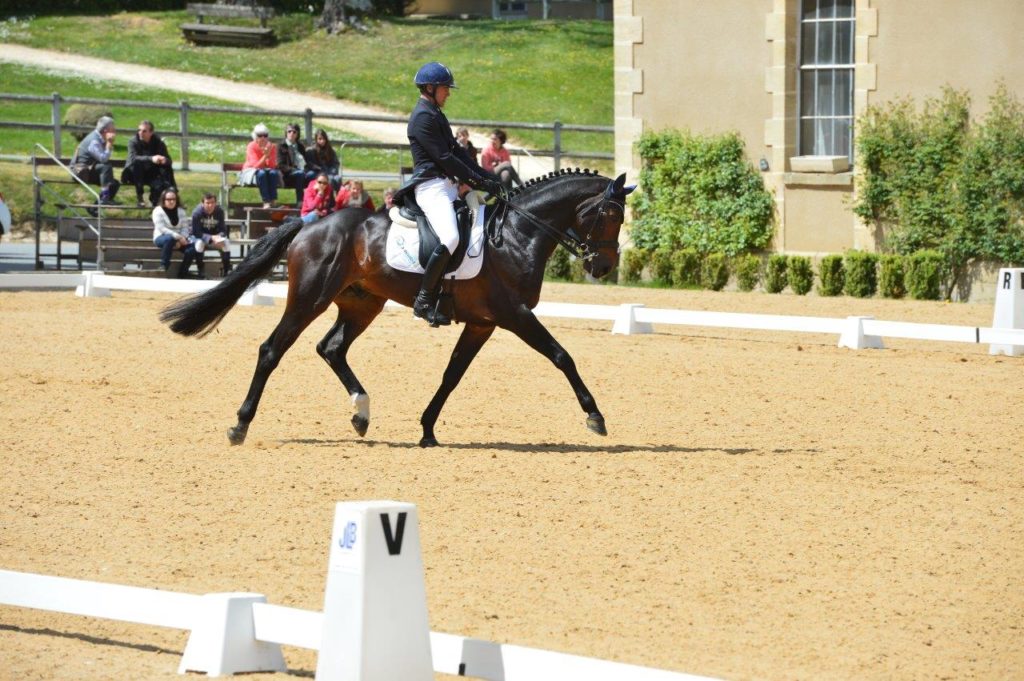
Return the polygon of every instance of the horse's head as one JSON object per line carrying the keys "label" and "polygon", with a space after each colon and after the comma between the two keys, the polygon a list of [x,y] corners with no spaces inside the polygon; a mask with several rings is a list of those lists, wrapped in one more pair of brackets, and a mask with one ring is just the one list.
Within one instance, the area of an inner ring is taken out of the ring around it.
{"label": "horse's head", "polygon": [[584,270],[597,279],[606,275],[617,266],[619,255],[619,232],[624,220],[626,197],[634,190],[635,186],[625,186],[625,173],[614,180],[609,182],[603,193],[584,200],[577,206],[575,231],[582,236],[583,264]]}

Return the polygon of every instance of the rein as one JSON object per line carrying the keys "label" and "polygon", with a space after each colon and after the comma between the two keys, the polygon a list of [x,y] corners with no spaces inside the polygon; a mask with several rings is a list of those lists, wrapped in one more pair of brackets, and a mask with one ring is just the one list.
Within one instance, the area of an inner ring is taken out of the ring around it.
{"label": "rein", "polygon": [[[618,242],[610,240],[594,240],[590,238],[600,219],[604,214],[606,203],[618,203],[604,196],[595,213],[592,225],[586,237],[580,237],[573,227],[569,227],[564,233],[542,220],[526,209],[501,196],[494,196],[500,203],[500,207],[493,212],[487,226],[488,232],[495,245],[500,245],[502,240],[501,233],[510,208],[521,215],[573,255],[586,261],[596,256],[600,247],[618,246]],[[498,215],[500,211],[501,216],[499,221]]]}

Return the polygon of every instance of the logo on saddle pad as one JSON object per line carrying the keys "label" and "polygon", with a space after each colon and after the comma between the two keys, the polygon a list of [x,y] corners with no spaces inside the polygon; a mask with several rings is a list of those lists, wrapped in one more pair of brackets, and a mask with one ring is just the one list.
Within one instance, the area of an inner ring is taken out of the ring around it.
{"label": "logo on saddle pad", "polygon": [[[388,265],[397,270],[420,274],[425,272],[419,260],[421,236],[417,225],[400,214],[398,207],[393,207],[388,214],[392,222],[388,230],[386,246],[386,258]],[[465,255],[456,269],[443,275],[445,279],[465,280],[473,278],[479,274],[483,261],[484,241],[484,211],[476,192],[471,192],[465,197],[471,212],[471,227],[468,237]]]}

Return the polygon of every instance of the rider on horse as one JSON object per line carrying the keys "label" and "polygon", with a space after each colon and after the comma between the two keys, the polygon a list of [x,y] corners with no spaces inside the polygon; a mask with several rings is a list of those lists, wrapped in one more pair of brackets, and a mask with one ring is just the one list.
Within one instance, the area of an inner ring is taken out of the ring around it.
{"label": "rider on horse", "polygon": [[479,166],[456,141],[449,123],[442,110],[452,88],[456,87],[451,71],[440,62],[430,62],[420,68],[414,78],[421,94],[409,120],[407,131],[414,163],[414,171],[410,180],[396,193],[396,199],[413,189],[417,202],[440,241],[426,264],[421,286],[413,306],[414,316],[427,320],[434,326],[451,324],[451,320],[436,309],[440,282],[449,260],[459,243],[457,221],[453,203],[458,197],[458,180],[496,195],[502,189],[496,177]]}

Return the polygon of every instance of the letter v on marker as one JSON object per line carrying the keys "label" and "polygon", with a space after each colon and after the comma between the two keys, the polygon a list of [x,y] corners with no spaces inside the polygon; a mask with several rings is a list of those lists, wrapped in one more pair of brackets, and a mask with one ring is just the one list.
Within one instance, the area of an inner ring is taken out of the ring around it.
{"label": "letter v on marker", "polygon": [[399,511],[396,532],[392,534],[389,515],[381,512],[380,516],[385,540],[390,555],[400,555],[407,513]]}

